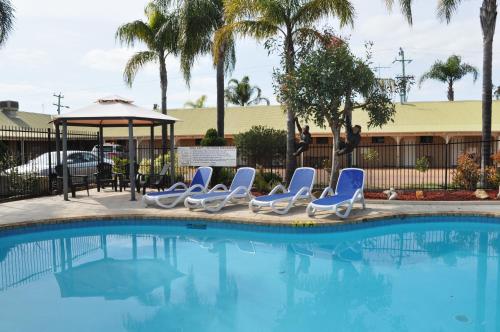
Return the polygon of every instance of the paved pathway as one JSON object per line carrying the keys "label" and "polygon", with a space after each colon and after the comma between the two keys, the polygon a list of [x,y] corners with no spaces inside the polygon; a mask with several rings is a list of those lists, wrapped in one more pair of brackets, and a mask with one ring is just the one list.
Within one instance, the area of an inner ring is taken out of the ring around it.
{"label": "paved pathway", "polygon": [[217,213],[210,213],[202,211],[189,211],[182,206],[168,210],[142,207],[140,194],[135,202],[130,201],[128,192],[116,193],[111,191],[97,192],[92,189],[89,198],[82,192],[77,193],[77,197],[72,199],[68,202],[63,201],[62,196],[52,196],[9,202],[0,204],[0,227],[10,227],[23,224],[31,224],[35,222],[60,222],[73,219],[104,218],[103,219],[119,217],[128,218],[147,218],[188,219],[223,220],[238,222],[283,225],[338,224],[344,222],[358,222],[393,215],[408,215],[432,213],[459,213],[486,214],[500,217],[500,202],[495,201],[485,202],[407,202],[399,201],[393,202],[367,201],[367,209],[363,210],[357,205],[347,220],[342,221],[333,214],[320,213],[314,218],[309,218],[305,211],[305,204],[294,208],[285,216],[277,215],[271,212],[260,212],[256,214],[250,212],[246,203],[228,207]]}

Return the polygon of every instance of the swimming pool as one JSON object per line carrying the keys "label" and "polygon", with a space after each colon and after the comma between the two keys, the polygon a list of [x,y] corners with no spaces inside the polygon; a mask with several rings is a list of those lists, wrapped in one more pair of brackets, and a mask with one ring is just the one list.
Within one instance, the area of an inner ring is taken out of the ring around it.
{"label": "swimming pool", "polygon": [[425,217],[346,227],[344,231],[325,229],[270,228],[196,222],[177,222],[137,221],[80,223],[11,231],[0,233],[0,331],[306,331],[495,331],[500,325],[500,259],[500,224],[498,219],[473,217]]}

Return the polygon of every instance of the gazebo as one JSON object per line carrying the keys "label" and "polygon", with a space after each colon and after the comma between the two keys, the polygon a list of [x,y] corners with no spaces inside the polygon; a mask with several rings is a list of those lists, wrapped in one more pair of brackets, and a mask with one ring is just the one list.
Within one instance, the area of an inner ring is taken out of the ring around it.
{"label": "gazebo", "polygon": [[[148,109],[134,105],[132,100],[125,99],[119,96],[111,96],[99,99],[94,103],[86,107],[57,116],[53,121],[56,127],[57,142],[59,142],[60,130],[60,126],[62,126],[62,146],[63,184],[64,200],[68,200],[68,182],[67,153],[67,126],[91,127],[95,127],[99,128],[100,161],[104,160],[103,142],[103,127],[128,127],[129,153],[130,176],[131,180],[135,178],[135,170],[134,166],[135,158],[135,150],[133,142],[133,127],[150,127],[150,133],[151,145],[154,141],[154,127],[159,125],[164,126],[169,125],[170,143],[170,176],[175,179],[174,151],[175,147],[174,142],[174,123],[180,120],[173,117]],[[135,181],[130,181],[131,201],[135,201]],[[163,150],[166,150],[166,130],[162,130],[162,144]],[[57,153],[57,163],[60,164],[60,160],[59,153]],[[153,159],[150,166],[153,167]],[[57,146],[58,152],[61,148]]]}

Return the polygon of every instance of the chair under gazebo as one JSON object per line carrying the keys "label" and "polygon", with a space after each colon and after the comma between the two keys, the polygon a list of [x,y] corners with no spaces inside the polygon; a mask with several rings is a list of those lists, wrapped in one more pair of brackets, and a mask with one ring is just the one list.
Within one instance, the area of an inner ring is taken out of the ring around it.
{"label": "chair under gazebo", "polygon": [[[128,127],[129,157],[129,171],[131,179],[135,178],[135,170],[134,166],[136,157],[133,139],[134,135],[134,127],[150,127],[150,133],[151,145],[154,141],[154,127],[159,125],[164,126],[169,126],[170,156],[170,177],[175,180],[175,155],[174,132],[174,123],[180,120],[173,117],[145,108],[137,106],[130,100],[117,96],[111,96],[99,99],[94,103],[86,107],[57,116],[53,121],[56,128],[57,143],[59,142],[60,132],[60,127],[62,127],[62,148],[63,186],[64,200],[69,200],[68,195],[68,180],[69,176],[68,172],[67,153],[67,126],[90,127],[95,127],[99,128],[99,155],[101,161],[104,160],[103,137],[103,127]],[[162,153],[165,154],[167,137],[166,130],[162,130]],[[131,180],[130,184],[131,200],[136,200],[135,195],[135,182]],[[60,164],[60,160],[59,153],[57,153],[57,163]],[[153,168],[153,162],[154,156],[151,156],[151,168]],[[58,145],[57,150],[61,148]]]}

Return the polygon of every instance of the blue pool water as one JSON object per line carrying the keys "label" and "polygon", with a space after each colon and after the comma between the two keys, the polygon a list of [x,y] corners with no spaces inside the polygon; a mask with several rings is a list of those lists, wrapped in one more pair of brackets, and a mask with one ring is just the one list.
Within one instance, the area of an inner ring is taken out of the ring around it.
{"label": "blue pool water", "polygon": [[0,331],[246,331],[498,331],[500,327],[500,259],[500,224],[498,219],[435,217],[403,220],[399,223],[330,232],[326,229],[312,233],[309,229],[277,232],[264,232],[262,228],[241,230],[236,226],[193,223],[188,226],[180,222],[173,225],[142,221],[118,224],[93,223],[83,228],[82,224],[0,234]]}

